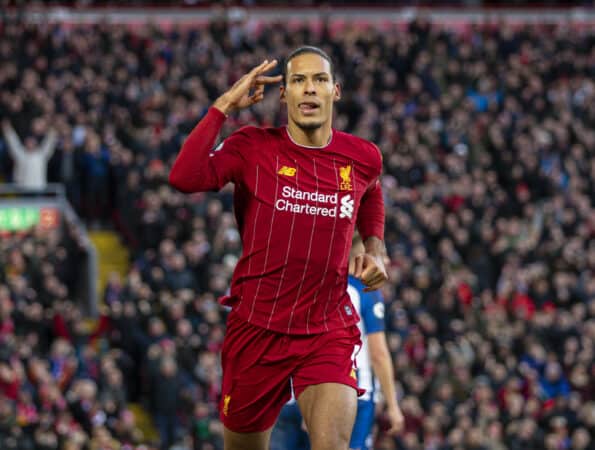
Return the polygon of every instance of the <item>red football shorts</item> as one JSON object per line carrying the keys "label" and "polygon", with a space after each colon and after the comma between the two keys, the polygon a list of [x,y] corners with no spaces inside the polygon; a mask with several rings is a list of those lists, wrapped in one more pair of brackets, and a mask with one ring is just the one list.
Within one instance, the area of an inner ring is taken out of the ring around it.
{"label": "red football shorts", "polygon": [[358,388],[355,375],[354,348],[361,345],[360,332],[356,325],[347,328],[314,335],[289,335],[275,332],[251,324],[239,318],[232,312],[228,317],[226,334],[222,350],[222,366],[223,370],[222,393],[219,408],[221,420],[226,427],[235,432],[262,432],[273,426],[283,406],[291,398],[291,384],[297,399],[307,386],[330,382],[343,384],[353,387],[360,396],[366,391]]}

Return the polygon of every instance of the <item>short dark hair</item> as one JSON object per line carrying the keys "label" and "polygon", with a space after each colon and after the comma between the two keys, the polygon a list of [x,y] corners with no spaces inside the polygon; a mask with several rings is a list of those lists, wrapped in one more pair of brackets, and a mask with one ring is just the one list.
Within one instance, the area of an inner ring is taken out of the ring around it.
{"label": "short dark hair", "polygon": [[320,56],[329,62],[331,75],[333,82],[335,78],[333,62],[329,55],[323,50],[317,47],[313,46],[301,46],[292,51],[284,60],[282,66],[283,84],[286,84],[287,68],[288,63],[294,58],[300,55],[305,54],[311,53],[316,54]]}

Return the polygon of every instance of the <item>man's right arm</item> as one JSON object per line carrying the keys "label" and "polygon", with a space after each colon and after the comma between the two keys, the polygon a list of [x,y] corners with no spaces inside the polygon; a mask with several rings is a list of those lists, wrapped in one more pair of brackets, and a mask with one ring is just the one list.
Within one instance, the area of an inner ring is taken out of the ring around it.
{"label": "man's right arm", "polygon": [[[178,190],[187,193],[214,190],[220,188],[234,177],[230,174],[234,169],[233,159],[226,161],[219,158],[219,164],[212,160],[211,151],[215,143],[218,134],[225,120],[225,114],[213,107],[208,110],[204,118],[199,122],[186,139],[172,167],[169,177],[169,183]],[[226,162],[230,167],[226,170]]]}
{"label": "man's right arm", "polygon": [[229,181],[238,182],[245,164],[242,150],[251,140],[241,130],[225,141],[220,151],[211,152],[218,134],[227,114],[248,107],[261,101],[264,97],[264,91],[265,85],[281,82],[281,76],[269,77],[262,75],[277,65],[276,60],[270,61],[266,60],[237,81],[228,91],[218,98],[206,115],[193,130],[185,141],[169,175],[169,181],[172,186],[181,191],[186,193],[214,190],[219,189]]}

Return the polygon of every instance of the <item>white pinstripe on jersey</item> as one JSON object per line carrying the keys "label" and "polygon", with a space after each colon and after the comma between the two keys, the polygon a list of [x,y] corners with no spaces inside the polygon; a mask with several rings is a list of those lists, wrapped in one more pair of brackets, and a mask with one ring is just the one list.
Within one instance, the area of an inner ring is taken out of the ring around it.
{"label": "white pinstripe on jersey", "polygon": [[[274,207],[273,209],[267,242],[266,252],[262,271],[265,273],[271,246],[270,245],[275,215],[275,211]],[[258,295],[261,285],[263,277],[260,277],[259,279],[254,297],[257,299]],[[252,318],[254,311],[254,307],[257,301],[253,300],[250,314],[247,320],[250,322]],[[277,197],[278,193],[279,177],[275,177],[276,181],[275,186],[275,197]],[[275,168],[279,166],[279,157],[277,154],[276,160],[276,164]],[[257,189],[256,187],[255,193]]]}
{"label": "white pinstripe on jersey", "polygon": [[[292,219],[285,260],[282,272],[281,271],[280,279],[274,301],[269,318],[267,325],[267,328],[270,327],[270,323],[274,314],[277,303],[276,301],[281,291],[282,283],[283,285],[284,276],[288,263],[289,258],[294,227],[295,221],[297,215],[292,213]],[[300,171],[296,171],[295,179],[296,183],[296,189],[299,189],[299,177]],[[297,161],[294,162],[297,168]]]}
{"label": "white pinstripe on jersey", "polygon": [[[316,225],[317,216],[315,214],[313,217],[313,221],[310,235],[309,244],[306,260],[301,281],[298,290],[294,304],[289,318],[287,332],[289,333],[291,326],[292,321],[296,306],[300,298],[301,292],[307,271],[310,260],[313,239],[315,231]],[[317,170],[316,167],[316,160],[314,157],[312,160],[313,164],[313,168],[314,178],[316,182],[316,193],[319,190]],[[306,331],[308,328],[309,317],[306,326]],[[318,206],[318,200],[316,200],[316,206]]]}
{"label": "white pinstripe on jersey", "polygon": [[[323,313],[324,321],[324,325],[326,330],[328,331],[328,326],[326,322],[327,316],[327,311],[331,296],[334,289],[329,289],[329,293],[325,307],[324,314]],[[333,164],[335,179],[337,186],[339,185],[338,172],[337,166],[336,164],[336,160],[333,160]],[[327,262],[327,269],[329,260],[330,261],[332,245],[334,240],[335,239],[331,239],[327,253],[329,256]],[[337,218],[335,217],[333,225],[333,229],[332,236],[334,237]],[[345,322],[340,311],[339,315],[342,321],[345,327]],[[322,279],[321,286],[325,282],[326,276]],[[338,274],[335,279],[335,286],[339,276]]]}
{"label": "white pinstripe on jersey", "polygon": [[[249,254],[253,252],[254,248],[256,232],[258,220],[259,212],[260,212],[261,202],[258,202],[257,210],[256,211],[255,216],[252,233],[252,242],[251,242]],[[257,163],[256,167],[255,186],[255,191],[254,195],[256,198],[258,194],[259,178],[259,171],[260,167]],[[251,273],[251,265],[253,258],[248,258],[248,273]],[[241,297],[238,303],[238,307],[240,306],[243,300],[243,297]]]}

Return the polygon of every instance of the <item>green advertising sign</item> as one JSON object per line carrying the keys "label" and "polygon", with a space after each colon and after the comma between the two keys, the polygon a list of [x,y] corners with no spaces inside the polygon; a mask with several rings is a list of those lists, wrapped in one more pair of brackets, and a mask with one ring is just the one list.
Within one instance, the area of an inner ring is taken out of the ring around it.
{"label": "green advertising sign", "polygon": [[40,221],[40,209],[33,207],[23,207],[1,208],[0,206],[0,230],[9,231],[18,231],[27,229],[37,225]]}

